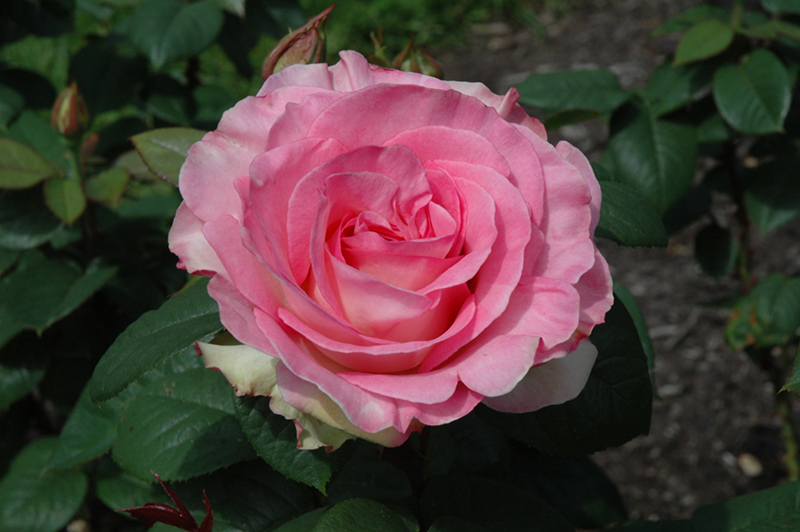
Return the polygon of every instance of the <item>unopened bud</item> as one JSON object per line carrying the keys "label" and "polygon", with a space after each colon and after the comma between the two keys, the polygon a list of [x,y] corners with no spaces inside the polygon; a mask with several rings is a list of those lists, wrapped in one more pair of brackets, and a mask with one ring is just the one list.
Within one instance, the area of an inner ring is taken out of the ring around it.
{"label": "unopened bud", "polygon": [[57,132],[64,136],[71,137],[79,135],[88,129],[91,122],[91,117],[85,101],[78,88],[76,83],[73,82],[61,92],[51,110],[51,125]]}
{"label": "unopened bud", "polygon": [[443,75],[441,67],[437,61],[429,54],[414,43],[413,35],[402,52],[395,57],[392,63],[392,67],[396,69],[408,72],[414,72],[442,79]]}
{"label": "unopened bud", "polygon": [[280,40],[267,57],[262,66],[262,77],[265,81],[270,75],[288,66],[296,64],[307,64],[321,62],[325,55],[326,40],[324,31],[328,16],[336,5],[332,5],[308,22],[303,27],[291,32]]}

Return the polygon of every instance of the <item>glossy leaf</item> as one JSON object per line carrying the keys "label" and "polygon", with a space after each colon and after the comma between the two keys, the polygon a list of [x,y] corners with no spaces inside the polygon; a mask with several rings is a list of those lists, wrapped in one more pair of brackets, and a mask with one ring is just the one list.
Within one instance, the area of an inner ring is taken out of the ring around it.
{"label": "glossy leaf", "polygon": [[738,254],[738,244],[734,236],[727,230],[712,222],[696,233],[694,250],[696,259],[705,273],[714,277],[720,277],[730,274],[735,266]]}
{"label": "glossy leaf", "polygon": [[307,532],[313,528],[327,508],[318,508],[302,515],[284,524],[273,531],[274,532]]}
{"label": "glossy leaf", "polygon": [[35,149],[37,153],[50,161],[57,168],[61,169],[58,175],[67,176],[73,172],[73,157],[65,144],[65,139],[52,128],[49,121],[44,119],[29,109],[25,109],[9,129],[9,136]]}
{"label": "glossy leaf", "polygon": [[82,215],[86,208],[87,202],[80,180],[76,178],[66,179],[58,177],[48,179],[44,186],[44,190],[45,202],[52,212],[61,220],[70,225],[76,221]]}
{"label": "glossy leaf", "polygon": [[574,528],[551,507],[528,493],[510,484],[482,477],[462,475],[453,475],[445,477],[432,477],[428,482],[422,496],[422,510],[425,520],[431,522],[446,516],[458,518],[470,523],[480,525],[493,532],[506,532],[510,530],[525,530],[531,532],[573,532]]}
{"label": "glossy leaf", "polygon": [[656,208],[662,213],[688,190],[694,175],[697,153],[697,143],[694,129],[686,125],[659,119],[644,105],[627,105],[615,113],[611,122],[612,135],[608,147],[608,153],[614,165],[617,175],[626,183],[633,186],[653,203]]}
{"label": "glossy leaf", "polygon": [[324,449],[310,451],[297,449],[296,429],[293,423],[272,412],[269,407],[269,397],[241,397],[235,399],[236,415],[246,436],[259,456],[274,469],[289,478],[315,488],[324,494],[326,493],[326,484],[342,459],[342,450],[332,453],[325,453]]}
{"label": "glossy leaf", "polygon": [[655,394],[655,380],[654,375],[655,357],[655,353],[647,324],[643,314],[634,296],[625,286],[615,280],[613,283],[613,291],[615,299],[621,302],[631,317],[636,328],[642,347],[647,359],[648,371],[650,378],[652,388]]}
{"label": "glossy leaf", "polygon": [[0,482],[0,529],[4,532],[54,532],[62,528],[79,508],[84,498],[88,483],[85,474],[79,471],[69,471],[45,473],[45,466],[56,444],[55,438],[42,438],[29,445],[16,456],[7,474]]}
{"label": "glossy leaf", "polygon": [[769,489],[734,498],[724,502],[701,507],[693,515],[691,521],[696,531],[707,531],[718,530],[742,532],[754,532],[778,530],[790,530],[800,528],[800,481],[786,483]]}
{"label": "glossy leaf", "polygon": [[632,187],[624,183],[600,181],[603,198],[601,205],[600,219],[596,232],[596,236],[609,239],[626,246],[666,246],[668,240],[666,230],[658,212],[651,202]]}
{"label": "glossy leaf", "polygon": [[204,0],[189,4],[183,3],[178,0],[149,0],[141,5],[131,18],[128,28],[128,39],[149,59],[157,70],[174,61],[188,58],[197,55],[211,44],[221,29],[224,19],[223,15],[213,0]]}
{"label": "glossy leaf", "polygon": [[520,92],[520,103],[548,111],[561,111],[577,109],[595,111],[599,113],[609,112],[621,105],[628,97],[627,93],[621,89],[617,76],[613,72],[602,70],[574,70],[531,75],[516,87]]}
{"label": "glossy leaf", "polygon": [[30,147],[22,143],[9,138],[0,137],[0,188],[11,189],[17,189],[31,187],[46,179],[60,174],[61,170]]}
{"label": "glossy leaf", "polygon": [[25,100],[23,96],[17,91],[5,85],[0,84],[0,129],[5,126],[24,108]]}
{"label": "glossy leaf", "polygon": [[47,470],[69,469],[82,464],[105,454],[116,440],[117,436],[117,429],[120,419],[120,404],[110,402],[99,405],[91,402],[87,386],[82,393],[79,400],[66,422],[58,438],[57,444],[47,464]]}
{"label": "glossy leaf", "polygon": [[380,454],[380,447],[362,441],[355,443],[359,448],[339,470],[327,489],[329,505],[353,498],[369,498],[384,501],[397,501],[413,497],[413,491],[407,475],[388,461],[382,458]]}
{"label": "glossy leaf", "polygon": [[40,190],[30,190],[14,192],[7,192],[0,190],[0,246],[9,249],[31,249],[49,241],[62,230],[63,224],[51,214],[42,201]]}
{"label": "glossy leaf", "polygon": [[[12,343],[0,351],[0,412],[4,411],[15,402],[25,396],[41,381],[44,376],[47,364],[47,360],[36,353],[32,353],[26,349],[14,348]],[[0,306],[0,328],[3,324],[5,312]],[[15,333],[20,331],[19,327]]]}
{"label": "glossy leaf", "polygon": [[243,18],[245,15],[245,0],[215,0],[218,6],[224,10],[238,16],[238,17]]}
{"label": "glossy leaf", "polygon": [[777,139],[770,138],[756,144],[751,152],[763,163],[753,168],[745,169],[744,174],[745,198],[748,213],[762,235],[796,218],[800,213],[800,179],[796,178],[795,172],[800,164],[800,144],[779,136]]}
{"label": "glossy leaf", "polygon": [[706,63],[676,66],[669,62],[665,62],[657,68],[651,77],[647,85],[642,91],[642,96],[648,103],[654,115],[658,117],[676,110],[694,100],[710,85],[714,71],[713,66]]}
{"label": "glossy leaf", "polygon": [[761,3],[766,10],[772,13],[800,14],[800,5],[794,0],[761,0]]}
{"label": "glossy leaf", "polygon": [[652,400],[652,393],[647,360],[636,326],[624,305],[618,299],[606,317],[606,323],[596,326],[590,338],[598,350],[598,356],[587,383],[577,398],[560,405],[549,406],[535,412],[523,414],[511,414],[501,413],[479,406],[478,413],[511,436],[543,452],[558,456],[582,456],[613,446],[620,445],[639,435],[649,432]]}
{"label": "glossy leaf", "polygon": [[146,384],[136,396],[126,401],[122,409],[119,433],[112,450],[112,458],[126,470],[142,478],[148,478],[154,470],[165,480],[181,480],[194,477],[253,458],[255,454],[245,438],[235,417],[231,400],[232,390],[221,374],[201,367],[174,374],[167,374],[161,379]]}
{"label": "glossy leaf", "polygon": [[116,273],[116,268],[105,265],[98,261],[91,263],[83,273],[77,265],[62,259],[50,259],[37,251],[28,251],[20,259],[15,271],[0,279],[0,300],[11,318],[24,328],[41,331],[70,313],[103,286]]}
{"label": "glossy leaf", "polygon": [[375,501],[367,499],[351,499],[338,504],[324,513],[315,524],[311,532],[373,532],[377,530],[384,532],[408,532],[402,518],[385,506]]}
{"label": "glossy leaf", "polygon": [[118,204],[128,184],[130,177],[128,173],[121,168],[111,168],[100,173],[86,180],[85,185],[86,196],[91,200],[113,206]]}
{"label": "glossy leaf", "polygon": [[165,128],[148,131],[135,136],[131,139],[140,155],[151,171],[162,179],[177,185],[180,169],[186,158],[187,152],[190,146],[201,139],[205,133],[199,130],[187,128]]}
{"label": "glossy leaf", "polygon": [[738,65],[728,64],[718,69],[715,73],[713,95],[720,113],[733,128],[744,133],[755,134],[782,132],[784,120],[788,112],[791,100],[791,81],[786,69],[781,62],[771,51],[761,49],[745,56]]}
{"label": "glossy leaf", "polygon": [[716,19],[711,19],[696,24],[686,32],[677,45],[674,62],[676,66],[694,62],[714,56],[724,51],[732,43],[735,32],[729,24]]}
{"label": "glossy leaf", "polygon": [[93,401],[103,401],[111,398],[123,391],[130,383],[136,380],[146,371],[164,362],[198,341],[207,340],[222,329],[219,317],[217,303],[207,294],[207,280],[199,280],[171,298],[159,309],[145,313],[121,334],[99,361],[90,383],[90,391]]}
{"label": "glossy leaf", "polygon": [[754,289],[737,303],[726,328],[726,338],[732,349],[739,350],[751,345],[757,347],[768,347],[785,344],[793,337],[800,324],[800,277],[788,278],[781,274],[771,274],[760,281]]}
{"label": "glossy leaf", "polygon": [[714,6],[705,4],[695,7],[688,10],[677,15],[653,31],[651,35],[658,36],[685,30],[699,23],[705,22],[709,20],[720,20],[722,21],[730,19],[730,12],[722,7]]}

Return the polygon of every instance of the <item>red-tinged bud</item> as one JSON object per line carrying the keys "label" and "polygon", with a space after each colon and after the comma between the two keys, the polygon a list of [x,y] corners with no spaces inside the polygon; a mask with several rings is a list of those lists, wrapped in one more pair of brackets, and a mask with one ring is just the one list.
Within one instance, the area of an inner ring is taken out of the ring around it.
{"label": "red-tinged bud", "polygon": [[61,92],[51,110],[51,124],[54,129],[62,135],[69,137],[80,135],[88,128],[91,122],[91,117],[85,101],[78,88],[76,83],[73,82]]}
{"label": "red-tinged bud", "polygon": [[395,57],[392,63],[392,67],[396,69],[408,72],[415,72],[441,79],[444,76],[440,65],[433,57],[414,43],[413,35],[402,52]]}
{"label": "red-tinged bud", "polygon": [[267,57],[262,66],[262,77],[265,81],[270,75],[288,66],[296,64],[307,64],[320,62],[325,58],[326,37],[324,31],[328,16],[336,5],[334,4],[306,23],[303,27],[291,32],[280,40]]}
{"label": "red-tinged bud", "polygon": [[179,498],[161,479],[154,471],[153,474],[174,503],[177,509],[164,504],[148,502],[143,506],[119,510],[128,513],[148,527],[160,522],[190,532],[212,532],[214,522],[213,513],[210,507],[210,503],[205,491],[203,492],[206,514],[202,524],[198,526],[197,522]]}
{"label": "red-tinged bud", "polygon": [[93,132],[86,137],[81,145],[80,154],[80,159],[81,169],[85,170],[88,163],[95,151],[99,143],[99,135]]}

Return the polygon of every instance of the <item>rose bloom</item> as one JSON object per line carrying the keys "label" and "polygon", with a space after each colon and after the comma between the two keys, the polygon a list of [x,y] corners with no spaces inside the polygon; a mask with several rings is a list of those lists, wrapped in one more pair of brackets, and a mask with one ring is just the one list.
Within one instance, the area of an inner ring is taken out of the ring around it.
{"label": "rose bloom", "polygon": [[300,448],[335,447],[354,436],[395,447],[426,425],[442,425],[466,415],[480,402],[503,412],[527,412],[575,398],[585,384],[598,352],[586,339],[596,324],[601,323],[612,302],[610,270],[592,240],[600,208],[600,187],[586,158],[569,143],[548,144],[543,125],[523,112],[515,89],[500,97],[478,83],[450,82],[370,65],[358,52],[342,52],[339,64],[294,65],[268,78],[256,97],[248,97],[224,114],[217,128],[191,147],[179,179],[182,201],[169,236],[170,247],[190,273],[210,276],[209,293],[218,302],[222,324],[239,343],[200,344],[206,366],[220,369],[238,395],[269,395],[271,410],[295,421]]}

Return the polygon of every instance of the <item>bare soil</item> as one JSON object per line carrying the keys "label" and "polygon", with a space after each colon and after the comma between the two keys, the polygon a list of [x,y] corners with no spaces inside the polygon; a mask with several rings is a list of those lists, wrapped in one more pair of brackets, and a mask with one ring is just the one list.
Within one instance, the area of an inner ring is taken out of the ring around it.
{"label": "bare soil", "polygon": [[[784,479],[783,446],[774,409],[775,390],[759,369],[742,353],[732,353],[725,344],[724,329],[729,312],[709,303],[738,294],[739,286],[734,279],[716,280],[702,274],[693,257],[693,228],[672,238],[667,249],[631,249],[604,242],[600,246],[611,266],[613,275],[636,295],[650,329],[656,353],[655,381],[659,398],[655,401],[650,435],[638,438],[621,447],[595,454],[594,459],[618,485],[632,518],[669,519],[689,517],[699,506],[777,484]],[[648,33],[672,16],[702,2],[698,0],[585,0],[566,15],[539,14],[544,36],[511,21],[474,26],[460,49],[439,55],[447,79],[482,81],[496,92],[504,92],[531,73],[567,69],[604,68],[616,72],[625,88],[641,87],[675,45],[675,37],[654,39]],[[791,276],[800,273],[800,223],[793,223],[755,242],[756,276],[777,271]],[[553,140],[564,137],[595,159],[602,151],[607,135],[607,126],[600,122],[566,127],[552,134]]]}

